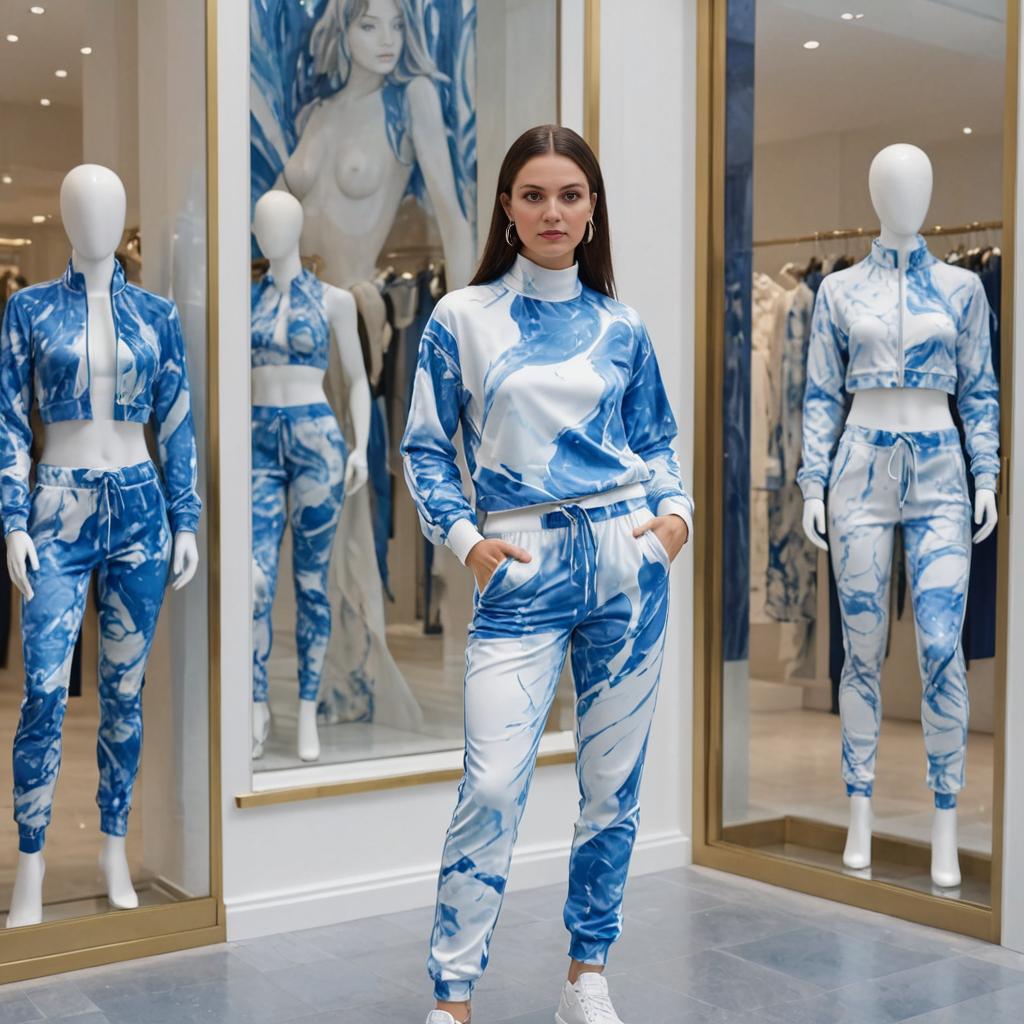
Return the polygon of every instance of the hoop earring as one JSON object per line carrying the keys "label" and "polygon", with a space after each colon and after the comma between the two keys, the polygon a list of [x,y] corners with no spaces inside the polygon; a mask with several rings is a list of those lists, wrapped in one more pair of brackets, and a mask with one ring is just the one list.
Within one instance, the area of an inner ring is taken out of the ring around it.
{"label": "hoop earring", "polygon": [[510,235],[514,227],[514,221],[509,220],[505,230],[505,239],[507,244],[511,247],[515,247],[515,239]]}
{"label": "hoop earring", "polygon": [[588,229],[587,236],[585,240],[584,244],[590,244],[594,237],[595,231],[595,227],[594,223],[591,218],[588,222]]}

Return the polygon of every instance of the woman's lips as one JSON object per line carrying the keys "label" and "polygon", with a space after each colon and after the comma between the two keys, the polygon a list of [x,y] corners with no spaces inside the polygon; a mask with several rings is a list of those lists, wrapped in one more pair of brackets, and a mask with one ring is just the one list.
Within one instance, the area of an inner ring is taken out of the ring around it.
{"label": "woman's lips", "polygon": [[565,236],[565,232],[557,231],[547,231],[541,233],[541,237],[550,240],[556,240]]}

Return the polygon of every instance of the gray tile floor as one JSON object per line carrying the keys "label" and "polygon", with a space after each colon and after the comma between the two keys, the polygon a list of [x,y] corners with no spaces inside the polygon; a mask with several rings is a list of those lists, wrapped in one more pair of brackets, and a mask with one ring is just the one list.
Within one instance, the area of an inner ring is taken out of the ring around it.
{"label": "gray tile floor", "polygon": [[[632,877],[627,888],[624,935],[614,948],[608,972],[612,994],[626,1024],[972,1024],[1019,1024],[1024,1018],[1024,957],[991,945],[698,868]],[[64,1019],[75,1024],[282,1024],[292,1021],[325,1024],[421,1024],[431,1004],[424,963],[431,908],[306,931],[158,957],[0,988],[0,1024]],[[550,1024],[565,968],[566,937],[560,919],[563,886],[509,893],[492,945],[491,963],[474,1001],[474,1024]]]}

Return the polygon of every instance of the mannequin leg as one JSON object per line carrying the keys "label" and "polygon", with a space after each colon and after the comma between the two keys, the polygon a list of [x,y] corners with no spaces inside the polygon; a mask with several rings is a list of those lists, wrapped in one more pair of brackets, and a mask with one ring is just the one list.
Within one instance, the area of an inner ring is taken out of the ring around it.
{"label": "mannequin leg", "polygon": [[598,589],[596,606],[572,633],[572,662],[576,701],[577,775],[582,803],[570,855],[568,895],[562,918],[571,936],[569,954],[577,964],[605,965],[609,947],[621,934],[623,893],[639,820],[639,792],[651,722],[654,714],[662,660],[669,601],[667,557],[651,546],[661,543],[652,535],[634,539],[631,530],[649,517],[646,511],[613,519],[593,527],[598,538]]}
{"label": "mannequin leg", "polygon": [[918,455],[917,479],[905,507],[904,537],[915,620],[920,671],[923,684],[921,717],[928,763],[927,782],[935,797],[935,818],[933,822],[932,878],[938,886],[954,886],[960,882],[957,852],[956,797],[964,782],[969,703],[961,637],[969,578],[971,547],[971,511],[967,501],[962,456],[958,445],[923,451]]}
{"label": "mannequin leg", "polygon": [[837,452],[828,501],[830,547],[841,614],[845,656],[839,690],[843,776],[851,803],[851,819],[843,861],[848,868],[861,869],[871,865],[871,806],[881,715],[880,679],[887,639],[891,566],[898,501],[897,487],[885,471],[890,450],[844,441]]}
{"label": "mannequin leg", "polygon": [[100,719],[97,744],[99,779],[97,799],[104,842],[101,864],[106,876],[110,903],[122,909],[139,905],[130,878],[124,845],[134,784],[141,757],[143,720],[141,700],[145,669],[163,599],[171,552],[172,540],[159,483],[155,480],[122,490],[122,507],[110,510],[108,557],[98,571],[99,627],[99,697]]}
{"label": "mannequin leg", "polygon": [[297,611],[296,634],[298,652],[299,714],[298,755],[304,761],[318,760],[320,752],[316,715],[323,666],[331,630],[331,610],[328,598],[328,576],[331,552],[344,496],[345,445],[337,422],[329,410],[316,415],[306,415],[291,419],[287,447],[290,475],[288,494],[289,515],[293,544],[293,570]]}
{"label": "mannequin leg", "polygon": [[45,872],[45,864],[42,851],[34,853],[19,853],[18,865],[6,923],[7,928],[27,926],[42,923],[42,889]]}
{"label": "mannequin leg", "polygon": [[263,708],[253,716],[254,757],[262,754],[262,746],[269,732],[268,683],[267,664],[273,641],[272,612],[276,591],[280,547],[286,520],[286,475],[284,469],[275,465],[255,465],[260,456],[256,440],[258,424],[254,421],[252,491],[253,574],[253,702]]}

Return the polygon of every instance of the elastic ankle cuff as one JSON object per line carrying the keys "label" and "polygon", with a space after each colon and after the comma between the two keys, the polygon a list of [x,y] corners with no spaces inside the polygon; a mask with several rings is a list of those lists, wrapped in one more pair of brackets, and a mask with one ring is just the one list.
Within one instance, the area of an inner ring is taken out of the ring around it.
{"label": "elastic ankle cuff", "polygon": [[600,966],[604,966],[607,962],[608,942],[572,935],[568,955],[573,959],[581,963]]}
{"label": "elastic ankle cuff", "polygon": [[848,783],[846,787],[847,797],[858,796],[862,796],[870,799],[873,794],[873,784],[869,784],[860,783],[852,784]]}
{"label": "elastic ankle cuff", "polygon": [[448,981],[434,980],[434,999],[442,1002],[468,1002],[472,999],[473,982],[458,980]]}
{"label": "elastic ankle cuff", "polygon": [[100,828],[102,833],[109,836],[119,837],[123,837],[127,835],[127,815],[111,815],[101,814],[101,819]]}
{"label": "elastic ankle cuff", "polygon": [[29,830],[25,831],[19,831],[19,852],[31,854],[41,852],[44,846],[45,840],[45,830]]}
{"label": "elastic ankle cuff", "polygon": [[934,795],[934,804],[937,809],[955,809],[957,805],[957,795],[954,793],[940,793],[936,792]]}

